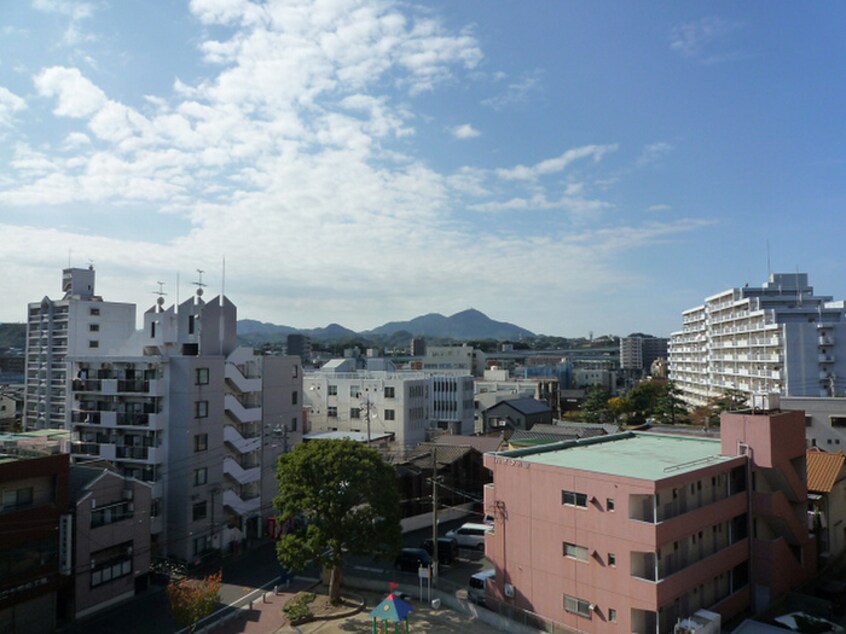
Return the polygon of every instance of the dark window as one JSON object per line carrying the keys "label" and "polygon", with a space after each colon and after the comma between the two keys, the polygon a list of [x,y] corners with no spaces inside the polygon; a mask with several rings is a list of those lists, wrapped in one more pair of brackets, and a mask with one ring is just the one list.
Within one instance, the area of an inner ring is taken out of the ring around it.
{"label": "dark window", "polygon": [[299,391],[295,390],[291,392],[291,404],[293,405],[297,405],[298,403],[298,392]]}
{"label": "dark window", "polygon": [[203,467],[194,470],[194,477],[193,482],[194,486],[203,485],[207,483],[207,468]]}
{"label": "dark window", "polygon": [[291,431],[297,431],[298,421],[297,417],[293,417],[291,421]]}
{"label": "dark window", "polygon": [[385,408],[384,413],[385,420],[395,420],[395,411],[392,409],[386,409]]}
{"label": "dark window", "polygon": [[204,418],[208,416],[208,401],[202,400],[195,402],[195,418]]}
{"label": "dark window", "polygon": [[90,315],[93,316],[98,316],[100,313],[100,309],[98,308],[90,308]]}
{"label": "dark window", "polygon": [[609,511],[614,511],[615,509],[615,502],[613,498],[607,498],[606,503],[606,509]]}
{"label": "dark window", "polygon": [[192,517],[194,521],[205,519],[207,516],[207,501],[194,503],[192,511]]}
{"label": "dark window", "polygon": [[562,504],[566,505],[582,507],[587,507],[587,494],[570,491],[562,490]]}
{"label": "dark window", "polygon": [[133,572],[132,541],[91,553],[91,573],[90,584],[92,588],[129,575]]}
{"label": "dark window", "polygon": [[33,504],[33,487],[22,488],[3,491],[2,506],[3,511],[13,510],[27,507]]}
{"label": "dark window", "polygon": [[89,324],[89,331],[92,332],[97,332],[100,330],[99,325],[100,324]]}
{"label": "dark window", "polygon": [[353,419],[359,419],[361,415],[361,409],[356,407],[350,409],[350,417]]}
{"label": "dark window", "polygon": [[387,398],[394,398],[395,396],[395,388],[392,386],[386,386],[384,389],[384,396]]}
{"label": "dark window", "polygon": [[566,612],[577,614],[583,617],[590,618],[592,614],[591,605],[589,602],[582,599],[564,594],[564,608]]}
{"label": "dark window", "polygon": [[195,315],[189,315],[188,318],[188,334],[194,334],[195,330]]}
{"label": "dark window", "polygon": [[132,502],[128,501],[123,501],[92,510],[91,517],[91,528],[95,528],[132,518],[134,515],[134,506]]}
{"label": "dark window", "polygon": [[194,437],[194,452],[200,452],[208,450],[208,436],[207,432],[202,434],[196,434]]}
{"label": "dark window", "polygon": [[846,417],[840,416],[830,416],[830,423],[832,427],[846,427]]}
{"label": "dark window", "polygon": [[99,348],[99,341],[95,340],[90,340],[89,343],[89,348]]}
{"label": "dark window", "polygon": [[328,406],[327,411],[327,416],[330,417],[337,417],[337,407],[335,406]]}
{"label": "dark window", "polygon": [[328,385],[328,394],[329,396],[333,396],[337,395],[337,385]]}
{"label": "dark window", "polygon": [[608,566],[613,567],[617,566],[616,565],[616,555],[613,553],[608,553]]}

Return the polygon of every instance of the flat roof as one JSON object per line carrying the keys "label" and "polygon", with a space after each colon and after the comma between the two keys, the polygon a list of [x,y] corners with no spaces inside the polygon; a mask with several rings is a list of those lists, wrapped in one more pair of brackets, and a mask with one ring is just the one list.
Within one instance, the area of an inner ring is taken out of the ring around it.
{"label": "flat roof", "polygon": [[659,434],[644,432],[626,432],[619,434],[554,443],[545,446],[501,452],[497,455],[523,460],[530,463],[654,481],[697,470],[707,466],[733,460],[737,456],[721,455],[721,444],[719,439]]}

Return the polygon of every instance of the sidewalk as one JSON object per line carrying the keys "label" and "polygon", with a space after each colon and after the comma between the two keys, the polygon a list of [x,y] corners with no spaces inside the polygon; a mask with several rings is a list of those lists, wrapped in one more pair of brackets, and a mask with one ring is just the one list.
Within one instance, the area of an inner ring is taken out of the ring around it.
{"label": "sidewalk", "polygon": [[315,584],[315,580],[300,578],[295,578],[288,587],[280,587],[275,595],[272,589],[260,595],[249,604],[235,610],[234,614],[227,616],[226,620],[217,623],[206,630],[209,634],[271,634],[277,632],[296,632],[298,631],[288,626],[287,619],[281,609],[286,602],[298,592],[308,589]]}

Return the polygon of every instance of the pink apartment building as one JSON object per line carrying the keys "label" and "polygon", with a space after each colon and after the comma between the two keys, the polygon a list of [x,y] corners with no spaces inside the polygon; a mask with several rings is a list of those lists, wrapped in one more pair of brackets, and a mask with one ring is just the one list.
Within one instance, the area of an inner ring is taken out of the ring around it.
{"label": "pink apartment building", "polygon": [[486,454],[485,465],[493,472],[493,483],[485,489],[485,511],[495,516],[495,529],[486,537],[486,554],[496,569],[495,581],[487,589],[494,599],[581,632],[670,633],[677,622],[704,608],[720,614],[724,621],[747,610],[759,611],[815,573],[814,545],[805,521],[806,506],[804,412],[769,411],[723,414],[720,440],[693,436],[636,432],[550,444],[546,446]]}

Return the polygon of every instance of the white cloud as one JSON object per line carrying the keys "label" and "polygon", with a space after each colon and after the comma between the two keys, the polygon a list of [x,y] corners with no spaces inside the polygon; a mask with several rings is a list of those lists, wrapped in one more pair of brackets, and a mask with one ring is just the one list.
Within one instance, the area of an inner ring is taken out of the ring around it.
{"label": "white cloud", "polygon": [[[516,106],[523,106],[528,104],[533,93],[537,92],[542,88],[541,83],[542,73],[539,71],[535,71],[524,76],[517,81],[508,84],[503,92],[499,94],[482,101],[482,105],[489,107],[497,111]],[[497,74],[497,79],[505,79],[504,74]]]}
{"label": "white cloud", "polygon": [[13,122],[14,113],[22,111],[27,108],[26,102],[20,97],[1,85],[0,87],[0,126],[11,126]]}
{"label": "white cloud", "polygon": [[715,16],[711,16],[676,26],[671,30],[670,41],[671,49],[686,57],[698,60],[704,63],[715,63],[732,60],[740,56],[739,51],[723,48],[731,44],[727,41],[730,34],[742,26],[738,23]]}
{"label": "white cloud", "polygon": [[595,162],[600,161],[606,153],[616,151],[617,145],[611,145],[590,145],[568,150],[561,155],[552,159],[548,159],[531,166],[518,165],[514,168],[497,170],[498,177],[508,180],[535,180],[542,176],[560,172],[564,170],[576,161],[590,157]]}
{"label": "white cloud", "polygon": [[85,19],[91,17],[94,11],[94,7],[92,3],[75,0],[32,0],[32,4],[35,9],[47,13],[52,13],[66,16],[69,20],[68,25],[63,37],[63,43],[70,46],[92,39],[91,35],[84,33],[81,28],[81,22]]}
{"label": "white cloud", "polygon": [[468,139],[478,137],[481,133],[470,124],[464,124],[451,128],[451,134],[458,139]]}
{"label": "white cloud", "polygon": [[657,142],[645,146],[636,162],[637,165],[642,167],[659,161],[670,153],[674,149],[671,144],[664,142]]}
{"label": "white cloud", "polygon": [[671,210],[673,208],[669,205],[665,204],[655,204],[650,206],[645,209],[649,212],[657,213]]}
{"label": "white cloud", "polygon": [[54,111],[54,115],[77,118],[84,118],[94,113],[104,105],[107,100],[103,91],[82,75],[78,68],[50,67],[40,72],[34,79],[35,86],[41,96],[50,97],[58,97],[58,103]]}

